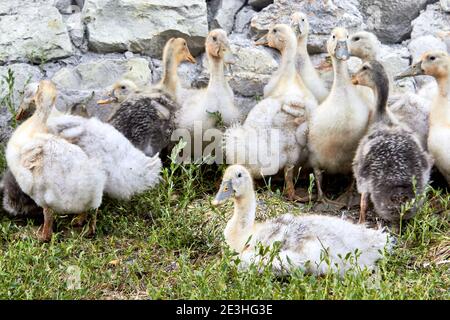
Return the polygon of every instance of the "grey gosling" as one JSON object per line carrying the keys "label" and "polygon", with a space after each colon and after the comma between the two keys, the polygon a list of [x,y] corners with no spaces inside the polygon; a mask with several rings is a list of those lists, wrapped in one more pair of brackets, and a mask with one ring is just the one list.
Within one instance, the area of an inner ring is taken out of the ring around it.
{"label": "grey gosling", "polygon": [[[383,219],[397,224],[401,219],[405,220],[414,216],[420,203],[418,197],[424,190],[428,182],[432,165],[431,157],[425,152],[416,136],[409,128],[400,124],[387,107],[389,88],[388,77],[382,65],[374,59],[364,63],[358,72],[354,75],[352,80],[354,84],[370,87],[373,91],[376,98],[376,108],[372,123],[369,128],[367,133],[360,143],[353,164],[353,170],[357,183],[358,190],[361,195],[360,224],[365,222],[369,196],[373,203],[376,213]],[[410,200],[412,205],[401,217],[402,207]]]}

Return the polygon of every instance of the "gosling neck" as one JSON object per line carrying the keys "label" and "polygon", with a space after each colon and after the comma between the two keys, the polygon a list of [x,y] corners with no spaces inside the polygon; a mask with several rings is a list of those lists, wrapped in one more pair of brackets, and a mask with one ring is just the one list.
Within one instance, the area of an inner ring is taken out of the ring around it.
{"label": "gosling neck", "polygon": [[226,86],[226,81],[224,71],[224,64],[223,59],[216,57],[213,56],[208,53],[208,59],[210,75],[210,79],[208,84],[208,88],[215,87],[222,87]]}
{"label": "gosling neck", "polygon": [[285,83],[292,83],[298,81],[297,77],[296,62],[296,44],[293,44],[288,41],[285,47],[281,51],[281,61],[280,65],[278,69],[274,74],[274,75],[264,89],[264,97],[277,96],[282,88],[278,88],[279,85]]}
{"label": "gosling neck", "polygon": [[348,61],[338,59],[333,55],[331,56],[334,73],[334,75],[333,90],[351,85],[350,82],[350,76],[348,71],[347,62]]}
{"label": "gosling neck", "polygon": [[32,117],[38,122],[41,123],[46,123],[49,117],[52,113],[52,110],[57,108],[53,105],[49,107],[43,106],[38,107],[37,105],[36,110]]}
{"label": "gosling neck", "polygon": [[169,93],[175,97],[179,85],[179,81],[177,71],[180,62],[173,56],[168,55],[163,58],[163,74],[162,78],[160,82],[161,86]]}
{"label": "gosling neck", "polygon": [[229,246],[238,252],[242,251],[248,239],[252,232],[255,220],[256,204],[256,200],[253,188],[246,193],[246,194],[234,199],[234,213],[232,217],[228,222],[225,231],[225,238]]}
{"label": "gosling neck", "polygon": [[308,69],[313,68],[313,65],[310,58],[309,54],[307,50],[307,36],[297,37],[297,55],[301,60],[299,65],[300,69]]}
{"label": "gosling neck", "polygon": [[374,93],[376,104],[375,103],[376,108],[374,121],[376,122],[381,121],[386,122],[390,122],[389,116],[387,112],[387,104],[389,93],[389,83],[387,79],[383,78],[379,78],[375,80],[375,87],[372,89]]}
{"label": "gosling neck", "polygon": [[295,77],[297,73],[296,72],[295,63],[297,50],[296,46],[288,41],[286,44],[285,48],[281,51],[282,56],[281,63],[279,68],[278,73],[283,75],[286,78]]}
{"label": "gosling neck", "polygon": [[449,98],[450,88],[450,66],[447,68],[449,69],[447,74],[448,75],[437,78],[437,80],[439,91],[439,95],[444,98]]}
{"label": "gosling neck", "polygon": [[447,125],[450,120],[450,69],[448,74],[443,76],[436,78],[438,85],[438,93],[436,97],[433,102],[430,114],[430,124],[435,124],[442,123]]}

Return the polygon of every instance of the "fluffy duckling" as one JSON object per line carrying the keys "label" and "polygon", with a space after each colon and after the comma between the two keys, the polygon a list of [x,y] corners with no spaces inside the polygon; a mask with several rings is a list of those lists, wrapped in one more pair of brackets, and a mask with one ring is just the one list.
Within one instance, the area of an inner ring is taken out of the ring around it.
{"label": "fluffy duckling", "polygon": [[134,147],[131,142],[112,126],[95,118],[86,119],[78,116],[70,116],[68,115],[49,119],[47,123],[50,132],[78,146],[87,154],[89,158],[98,160],[102,169],[106,172],[107,176],[104,188],[104,192],[113,198],[118,199],[126,200],[130,199],[133,195],[141,193],[155,186],[159,181],[159,175],[161,170],[162,164],[158,154],[152,157],[148,157],[140,150]]}
{"label": "fluffy duckling", "polygon": [[354,174],[356,178],[358,190],[361,194],[361,200],[360,223],[365,222],[369,196],[374,204],[376,213],[383,219],[396,223],[403,219],[409,219],[417,212],[417,202],[402,218],[401,213],[402,206],[415,199],[416,195],[422,194],[428,182],[432,165],[432,161],[428,154],[424,151],[419,141],[410,129],[400,124],[387,107],[389,88],[389,82],[388,77],[382,65],[375,60],[364,63],[360,70],[353,77],[354,84],[363,85],[371,88],[374,92],[377,101],[375,113],[367,134],[360,142],[353,165]]}
{"label": "fluffy duckling", "polygon": [[332,60],[335,77],[331,91],[327,99],[312,112],[309,123],[308,145],[310,153],[309,161],[315,173],[318,192],[318,201],[328,201],[322,192],[322,170],[333,175],[339,173],[346,174],[352,172],[352,162],[360,139],[365,135],[369,122],[370,108],[360,96],[351,81],[346,61],[349,57],[348,44],[348,35],[347,30],[335,27],[327,43],[327,48]]}
{"label": "fluffy duckling", "polygon": [[[14,132],[7,145],[6,154],[7,164],[22,190],[27,194],[43,209],[44,217],[44,224],[39,234],[41,240],[47,241],[51,238],[54,214],[75,214],[98,208],[102,201],[103,189],[106,179],[106,175],[97,161],[89,158],[83,150],[61,138],[48,133],[46,122],[55,105],[56,95],[56,89],[53,83],[45,80],[40,82],[35,102],[36,110],[33,116],[20,125]],[[94,219],[91,220],[90,231],[95,232],[95,212]],[[18,112],[19,120],[22,113]]]}
{"label": "fluffy duckling", "polygon": [[[421,142],[424,149],[427,146],[428,126],[429,102],[418,94],[412,93],[406,93],[400,96],[397,96],[393,104],[389,106],[389,108],[399,121],[403,124],[407,125],[414,132]],[[375,34],[365,31],[361,31],[355,33],[350,36],[349,44],[350,54],[359,58],[364,62],[375,60],[380,61],[380,46],[381,44]],[[385,69],[389,80],[389,91],[393,93],[393,76],[386,67]]]}
{"label": "fluffy duckling", "polygon": [[[274,272],[278,274],[288,274],[298,269],[311,274],[320,275],[331,271],[338,272],[342,275],[347,271],[352,269],[355,265],[343,258],[349,253],[361,252],[355,264],[361,268],[375,269],[377,260],[383,257],[382,252],[385,246],[389,247],[391,243],[389,236],[381,230],[373,230],[335,217],[314,215],[306,216],[294,216],[290,214],[284,214],[274,219],[263,222],[255,222],[256,206],[257,205],[251,175],[245,168],[239,165],[232,165],[225,172],[220,189],[212,204],[217,205],[231,198],[234,202],[234,214],[227,224],[224,233],[226,243],[234,250],[239,253],[242,267],[247,267],[253,263],[267,263],[267,257],[262,258],[258,253],[258,243],[270,248],[277,242],[281,244],[279,256],[274,259],[272,266]],[[324,261],[323,253],[328,255],[330,264]]]}
{"label": "fluffy duckling", "polygon": [[291,26],[296,34],[297,36],[297,52],[296,63],[297,69],[306,86],[313,94],[319,103],[323,102],[329,93],[325,83],[321,78],[312,63],[307,49],[307,45],[309,32],[309,22],[306,14],[302,12],[295,12],[291,17]]}
{"label": "fluffy duckling", "polygon": [[[217,120],[212,114],[216,112],[220,113],[222,119],[225,126],[228,126],[240,120],[240,113],[234,102],[234,94],[226,79],[224,71],[225,64],[233,64],[235,59],[231,51],[229,42],[225,31],[221,29],[215,29],[208,34],[205,44],[210,74],[210,79],[207,88],[194,91],[191,92],[191,96],[182,102],[181,109],[177,112],[176,119],[176,127],[186,129],[193,133],[196,122],[202,125],[202,131],[215,127]],[[193,137],[197,139],[202,137]]]}
{"label": "fluffy duckling", "polygon": [[286,185],[285,192],[289,199],[295,200],[297,198],[294,186],[294,167],[303,164],[306,160],[308,152],[306,143],[307,119],[309,112],[317,106],[317,102],[313,95],[306,87],[298,73],[295,66],[297,47],[297,40],[295,34],[289,25],[279,24],[270,28],[268,34],[258,40],[257,44],[267,45],[280,51],[282,56],[279,68],[274,74],[264,89],[265,98],[252,108],[243,125],[238,125],[228,129],[225,133],[224,141],[227,164],[241,164],[246,166],[254,177],[258,178],[278,173],[280,170],[284,170]]}
{"label": "fluffy duckling", "polygon": [[450,185],[450,100],[449,96],[450,90],[450,57],[446,52],[440,51],[432,51],[424,54],[419,61],[396,78],[401,78],[411,76],[426,75],[433,76],[436,80],[438,84],[438,92],[433,101],[431,106],[429,127],[428,144],[428,149],[434,159],[436,166]]}
{"label": "fluffy duckling", "polygon": [[[1,178],[1,182],[3,193],[3,201],[2,199],[3,209],[12,217],[34,217],[42,215],[42,209],[25,193],[21,189],[10,170],[7,167],[7,169]],[[24,90],[24,95],[18,110],[18,117],[21,119],[28,119],[34,112],[36,107],[34,99],[40,84],[36,82],[27,85]],[[84,117],[88,117],[85,107],[81,105],[74,105],[69,111],[70,114],[75,115],[79,115]],[[54,107],[49,116],[49,118],[64,115]]]}
{"label": "fluffy duckling", "polygon": [[103,104],[114,103],[114,110],[107,121],[119,131],[137,148],[141,150],[148,156],[153,156],[165,149],[170,144],[170,138],[175,126],[174,121],[174,115],[179,106],[171,96],[163,91],[154,90],[153,92],[149,90],[142,92],[131,80],[120,80],[114,84],[109,99],[98,101],[98,104]]}

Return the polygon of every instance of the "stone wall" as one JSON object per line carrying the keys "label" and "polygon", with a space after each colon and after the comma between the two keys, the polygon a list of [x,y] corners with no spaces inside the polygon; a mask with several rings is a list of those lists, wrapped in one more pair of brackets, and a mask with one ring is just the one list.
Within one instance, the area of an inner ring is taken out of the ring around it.
{"label": "stone wall", "polygon": [[272,23],[288,22],[290,14],[296,10],[302,10],[309,15],[311,26],[309,49],[315,55],[312,60],[319,64],[326,58],[325,42],[334,26],[343,26],[352,31],[363,29],[375,32],[384,44],[382,57],[394,70],[401,70],[425,50],[434,48],[445,49],[450,47],[450,17],[448,1],[412,0],[195,0],[18,0],[0,2],[0,80],[0,142],[8,138],[11,115],[3,98],[9,94],[5,78],[9,68],[14,72],[14,91],[12,95],[14,106],[18,106],[24,86],[30,82],[45,78],[52,79],[61,91],[57,106],[62,109],[77,103],[87,104],[89,113],[103,117],[106,111],[95,105],[95,100],[103,95],[108,86],[120,78],[129,78],[141,84],[152,83],[159,79],[161,72],[161,55],[164,44],[171,37],[184,37],[199,62],[195,65],[183,64],[179,72],[185,86],[195,86],[206,83],[208,75],[203,54],[203,44],[209,29],[222,28],[228,32],[237,63],[230,69],[230,83],[236,94],[238,106],[247,111],[255,104],[271,74],[277,67],[279,56],[274,50],[254,46],[253,39],[267,30]]}

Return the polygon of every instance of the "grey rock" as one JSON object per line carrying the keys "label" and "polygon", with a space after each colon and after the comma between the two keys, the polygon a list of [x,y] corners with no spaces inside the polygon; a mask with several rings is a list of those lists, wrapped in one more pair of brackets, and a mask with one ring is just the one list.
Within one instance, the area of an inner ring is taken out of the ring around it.
{"label": "grey rock", "polygon": [[247,115],[251,110],[260,100],[260,99],[255,97],[251,97],[235,96],[235,104],[239,109],[241,114],[245,117],[247,116]]}
{"label": "grey rock", "polygon": [[40,67],[33,66],[23,63],[17,63],[13,64],[4,66],[0,66],[0,102],[8,91],[6,82],[5,77],[7,76],[9,68],[13,73],[14,79],[14,83],[13,102],[17,110],[19,105],[22,98],[23,91],[25,87],[28,83],[38,81],[45,76],[39,68]]}
{"label": "grey rock", "polygon": [[210,24],[210,29],[220,28],[223,29],[229,33],[232,31],[236,13],[245,5],[245,0],[219,0],[212,3],[216,3],[217,7],[213,9],[214,15]]}
{"label": "grey rock", "polygon": [[250,7],[251,6],[247,6],[238,12],[235,18],[235,23],[233,31],[237,33],[247,33],[250,28],[250,24],[253,17],[257,12]]}
{"label": "grey rock", "polygon": [[118,80],[124,78],[132,80],[139,86],[149,84],[152,78],[149,63],[146,59],[140,58],[133,58],[128,60],[124,59],[107,59],[101,58],[101,59],[79,64],[75,67],[68,67],[62,68],[53,75],[52,79],[59,87],[72,90],[94,90],[108,87]]}
{"label": "grey rock", "polygon": [[194,55],[198,54],[204,47],[204,41],[208,31],[206,4],[204,0],[173,0],[165,2],[160,1],[150,2],[146,0],[86,0],[83,9],[83,20],[87,27],[89,48],[96,52],[123,52],[128,51],[146,53],[153,57],[161,57],[163,48],[167,40],[172,37],[187,37],[189,47]]}
{"label": "grey rock", "polygon": [[43,76],[43,75],[39,68],[22,63],[18,63],[5,66],[0,66],[0,143],[5,143],[9,138],[13,129],[10,125],[10,122],[12,115],[8,107],[8,103],[4,96],[9,95],[9,90],[5,78],[8,73],[8,69],[12,70],[14,77],[14,83],[12,95],[12,106],[16,111],[20,104],[25,86],[30,82],[39,81]]}
{"label": "grey rock", "polygon": [[408,46],[410,52],[414,62],[418,61],[423,54],[427,51],[436,50],[446,51],[447,47],[445,43],[440,38],[430,35],[424,35],[411,40]]}
{"label": "grey rock", "polygon": [[10,1],[0,4],[0,41],[0,64],[7,62],[26,62],[41,63],[44,61],[61,58],[69,56],[73,53],[73,49],[67,29],[63,22],[60,14],[56,8],[47,4],[47,2],[32,1],[28,3],[19,1],[19,5],[12,6]]}
{"label": "grey rock", "polygon": [[315,53],[326,52],[326,42],[332,30],[337,26],[345,27],[351,32],[365,28],[363,16],[358,9],[358,0],[322,0],[312,1],[290,0],[275,0],[274,3],[266,7],[260,12],[254,16],[251,22],[252,31],[259,35],[267,31],[271,24],[278,23],[285,23],[289,24],[291,14],[297,11],[302,11],[308,14],[310,25],[310,33],[308,45],[308,49],[310,53]]}
{"label": "grey rock", "polygon": [[263,89],[269,80],[274,71],[278,68],[278,63],[274,55],[279,55],[273,51],[275,50],[255,46],[253,42],[247,39],[239,37],[230,37],[231,47],[233,53],[236,57],[236,64],[231,66],[231,76],[229,80],[229,83],[235,93],[246,97],[261,96],[263,95]]}
{"label": "grey rock", "polygon": [[61,14],[70,14],[77,13],[81,12],[81,7],[78,6],[73,4],[72,1],[73,0],[54,0],[54,6],[58,9]]}
{"label": "grey rock", "polygon": [[382,42],[391,43],[398,43],[408,38],[411,31],[411,21],[418,16],[420,11],[426,6],[428,0],[360,0],[360,7],[367,19],[366,22],[368,30],[373,31]]}
{"label": "grey rock", "polygon": [[273,0],[249,0],[248,3],[249,5],[258,10],[260,10],[269,5],[273,3]]}
{"label": "grey rock", "polygon": [[422,11],[420,15],[416,19],[412,21],[411,25],[412,25],[411,39],[414,39],[424,35],[429,35],[436,36],[442,32],[446,32],[450,31],[450,15],[443,12],[440,7],[438,3],[426,6],[426,10]]}
{"label": "grey rock", "polygon": [[80,12],[69,15],[65,18],[65,22],[71,39],[74,46],[81,49],[85,51],[87,51],[87,43],[85,37],[84,38],[85,32],[85,27],[81,19],[81,14]]}
{"label": "grey rock", "polygon": [[445,12],[450,13],[450,0],[440,0],[441,7]]}

